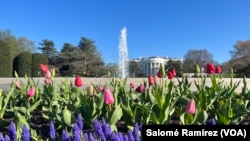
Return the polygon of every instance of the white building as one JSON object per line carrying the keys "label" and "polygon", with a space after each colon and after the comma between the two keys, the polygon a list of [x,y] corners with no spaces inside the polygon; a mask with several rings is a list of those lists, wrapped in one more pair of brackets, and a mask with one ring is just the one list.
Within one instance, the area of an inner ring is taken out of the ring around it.
{"label": "white building", "polygon": [[146,58],[140,58],[142,57],[132,60],[133,61],[137,62],[141,70],[142,74],[145,74],[143,75],[147,76],[151,74],[156,75],[160,67],[160,64],[166,65],[167,63],[170,59],[174,61],[177,60],[175,61],[179,60],[182,61],[184,60],[180,58],[176,58],[162,57],[155,56],[151,56]]}

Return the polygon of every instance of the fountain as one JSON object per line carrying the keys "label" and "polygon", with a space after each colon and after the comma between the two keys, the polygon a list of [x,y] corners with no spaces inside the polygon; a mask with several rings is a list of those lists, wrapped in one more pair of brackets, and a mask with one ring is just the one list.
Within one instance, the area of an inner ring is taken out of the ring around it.
{"label": "fountain", "polygon": [[126,27],[124,27],[121,31],[119,43],[119,68],[118,72],[119,70],[118,74],[120,78],[124,78],[128,77],[128,60],[129,62],[128,57],[127,45],[126,32]]}

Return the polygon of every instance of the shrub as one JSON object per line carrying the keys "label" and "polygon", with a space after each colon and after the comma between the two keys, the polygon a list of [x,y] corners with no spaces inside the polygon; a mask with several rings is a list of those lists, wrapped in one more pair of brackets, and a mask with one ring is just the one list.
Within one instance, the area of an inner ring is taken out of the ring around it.
{"label": "shrub", "polygon": [[26,74],[29,78],[31,76],[32,72],[31,65],[32,67],[32,54],[29,52],[25,51],[21,53],[16,57],[15,56],[14,63],[14,71],[16,71],[20,77],[24,77]]}
{"label": "shrub", "polygon": [[39,77],[39,74],[42,74],[40,68],[40,64],[46,64],[47,66],[48,62],[48,59],[43,54],[37,53],[33,53],[32,56],[32,77]]}
{"label": "shrub", "polygon": [[12,64],[11,49],[7,44],[0,40],[0,66],[1,66],[0,73],[0,77],[8,77],[12,76],[11,71],[12,73]]}

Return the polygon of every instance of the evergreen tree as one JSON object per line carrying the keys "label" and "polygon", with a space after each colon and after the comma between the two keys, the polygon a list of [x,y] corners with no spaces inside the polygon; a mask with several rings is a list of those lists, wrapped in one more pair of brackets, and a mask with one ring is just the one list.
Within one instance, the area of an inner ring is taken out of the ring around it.
{"label": "evergreen tree", "polygon": [[80,41],[78,46],[81,50],[83,52],[84,58],[83,57],[84,68],[83,72],[84,76],[100,76],[105,74],[107,72],[104,72],[105,65],[103,60],[102,59],[101,53],[98,51],[94,43],[96,43],[95,42],[85,37],[82,37]]}
{"label": "evergreen tree", "polygon": [[42,54],[46,56],[48,59],[49,65],[55,65],[57,56],[58,54],[57,50],[56,50],[54,42],[52,40],[44,39],[45,40],[41,40],[43,41],[39,43],[40,47],[37,48],[42,51]]}
{"label": "evergreen tree", "polygon": [[69,43],[65,43],[62,49],[60,54],[59,55],[57,61],[58,66],[59,64],[59,70],[62,76],[82,75],[83,75],[83,67],[84,69],[83,59],[84,57],[82,51],[77,47]]}

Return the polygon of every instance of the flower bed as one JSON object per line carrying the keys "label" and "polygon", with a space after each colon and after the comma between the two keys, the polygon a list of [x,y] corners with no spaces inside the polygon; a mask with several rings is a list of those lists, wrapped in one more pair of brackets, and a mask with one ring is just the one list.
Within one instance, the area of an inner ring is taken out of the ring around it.
{"label": "flower bed", "polygon": [[[218,124],[222,125],[237,124],[249,124],[249,104],[250,94],[244,78],[244,86],[241,92],[235,91],[239,83],[232,83],[225,85],[221,76],[212,74],[207,77],[200,78],[194,82],[197,90],[193,91],[190,88],[191,84],[187,78],[178,79],[178,85],[171,80],[175,77],[175,71],[171,70],[165,75],[164,71],[158,72],[157,76],[150,76],[139,85],[135,86],[132,81],[127,87],[127,79],[118,79],[111,76],[104,85],[92,84],[82,89],[84,79],[78,76],[76,77],[74,83],[68,80],[62,81],[58,86],[54,79],[54,71],[50,72],[46,65],[41,65],[41,69],[44,73],[44,84],[42,88],[38,86],[38,83],[31,78],[26,78],[26,82],[20,81],[16,73],[16,80],[12,83],[10,91],[0,91],[0,131],[3,136],[12,138],[16,134],[15,138],[19,140],[23,140],[30,137],[34,140],[70,140],[65,138],[79,140],[83,140],[87,138],[91,138],[101,140],[117,140],[133,138],[135,140],[140,140],[140,135],[141,125],[153,124],[172,125],[170,124],[189,125],[194,125]],[[205,84],[206,79],[211,79],[212,84],[210,87]],[[166,76],[170,79],[162,79]]]}

